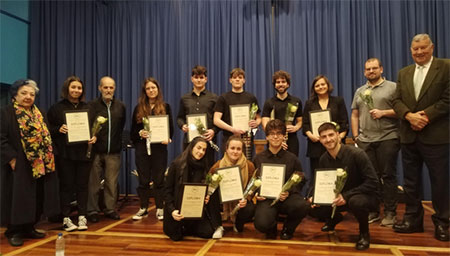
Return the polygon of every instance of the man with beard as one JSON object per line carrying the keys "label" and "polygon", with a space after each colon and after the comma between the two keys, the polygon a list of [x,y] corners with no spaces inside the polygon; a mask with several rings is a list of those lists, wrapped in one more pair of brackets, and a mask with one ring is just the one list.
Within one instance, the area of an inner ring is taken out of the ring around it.
{"label": "man with beard", "polygon": [[[398,120],[392,106],[394,94],[395,94],[396,84],[382,77],[383,67],[380,60],[376,58],[371,58],[366,61],[365,66],[364,74],[367,79],[367,83],[356,90],[353,100],[352,105],[351,125],[354,138],[358,146],[366,152],[374,167],[381,185],[381,193],[384,204],[384,217],[381,223],[382,226],[392,226],[395,222],[397,202],[396,195],[397,188],[396,171],[397,158],[400,147],[398,131]],[[380,220],[379,211],[369,213],[369,224]]]}
{"label": "man with beard", "polygon": [[[264,130],[266,125],[271,119],[278,119],[284,121],[286,125],[287,135],[288,135],[286,139],[283,143],[283,149],[287,150],[298,156],[299,152],[299,142],[297,136],[297,131],[301,129],[302,125],[302,103],[300,99],[289,94],[287,91],[290,86],[291,75],[285,71],[281,70],[274,73],[272,79],[272,83],[276,92],[276,95],[266,101],[263,108],[262,117],[262,125]],[[287,110],[290,113],[286,114]]]}

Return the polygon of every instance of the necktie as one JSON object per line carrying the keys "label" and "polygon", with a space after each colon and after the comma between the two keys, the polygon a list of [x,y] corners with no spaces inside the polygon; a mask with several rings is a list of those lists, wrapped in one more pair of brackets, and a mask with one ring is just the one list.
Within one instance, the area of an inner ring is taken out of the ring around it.
{"label": "necktie", "polygon": [[423,72],[424,66],[418,66],[415,72],[416,72],[415,76],[414,77],[414,89],[416,101],[418,99],[420,92],[421,89],[423,84],[424,76]]}

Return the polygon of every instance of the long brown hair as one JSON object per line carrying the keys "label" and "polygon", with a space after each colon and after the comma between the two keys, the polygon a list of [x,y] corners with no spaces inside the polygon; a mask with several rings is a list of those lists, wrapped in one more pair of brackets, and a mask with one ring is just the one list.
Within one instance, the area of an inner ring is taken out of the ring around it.
{"label": "long brown hair", "polygon": [[[137,111],[136,119],[137,123],[141,123],[144,116],[155,115],[162,115],[166,114],[165,105],[163,98],[163,96],[159,82],[153,77],[147,77],[143,82],[141,86],[141,90],[140,95],[138,100]],[[146,94],[146,84],[150,82],[154,83],[157,87],[158,93],[155,103],[153,110],[150,105],[150,100]]]}

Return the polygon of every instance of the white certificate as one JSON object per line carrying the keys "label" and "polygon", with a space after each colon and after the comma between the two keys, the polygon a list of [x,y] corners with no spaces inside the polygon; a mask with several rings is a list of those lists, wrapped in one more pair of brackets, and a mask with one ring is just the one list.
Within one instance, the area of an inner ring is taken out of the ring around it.
{"label": "white certificate", "polygon": [[65,121],[68,130],[67,135],[67,142],[72,143],[87,142],[90,138],[90,128],[88,114],[88,110],[83,110],[81,111],[69,111],[65,112]]}
{"label": "white certificate", "polygon": [[243,198],[243,192],[241,176],[240,170],[239,166],[234,166],[230,167],[221,168],[217,169],[217,173],[222,175],[222,179],[220,183],[220,189],[221,201],[224,202],[239,200]]}
{"label": "white certificate", "polygon": [[233,128],[240,129],[244,131],[248,131],[249,129],[250,113],[250,105],[248,104],[245,104],[241,105],[231,105],[230,108],[231,125]]}
{"label": "white certificate", "polygon": [[158,115],[156,116],[149,116],[149,122],[151,134],[151,143],[160,143],[164,141],[168,141],[169,139],[169,116],[167,115]]}
{"label": "white certificate", "polygon": [[193,114],[191,115],[186,115],[186,121],[189,128],[188,135],[188,142],[190,142],[196,137],[201,135],[198,130],[197,124],[199,120],[200,121],[205,129],[208,129],[207,122],[206,114]]}
{"label": "white certificate", "polygon": [[315,176],[315,182],[313,198],[313,203],[323,205],[331,205],[335,197],[334,188],[335,190],[336,173],[336,169],[317,169]]}
{"label": "white certificate", "polygon": [[277,198],[281,192],[284,182],[286,165],[282,164],[272,164],[263,163],[261,166],[261,184],[260,195],[267,198]]}
{"label": "white certificate", "polygon": [[322,124],[326,122],[331,122],[331,113],[329,109],[325,110],[309,111],[310,117],[311,130],[313,134],[319,136],[318,129],[320,126]]}
{"label": "white certificate", "polygon": [[180,214],[184,216],[185,219],[195,219],[202,218],[203,214],[203,210],[207,188],[207,184],[183,184],[183,190],[182,199],[180,209]]}

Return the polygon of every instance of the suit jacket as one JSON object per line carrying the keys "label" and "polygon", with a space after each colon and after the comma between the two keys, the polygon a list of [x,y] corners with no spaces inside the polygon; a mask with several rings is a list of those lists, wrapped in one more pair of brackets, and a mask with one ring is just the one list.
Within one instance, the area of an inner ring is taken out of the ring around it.
{"label": "suit jacket", "polygon": [[[416,64],[405,67],[399,71],[398,76],[397,88],[393,107],[396,113],[401,120],[400,131],[400,135],[401,143],[412,143],[417,140],[425,144],[440,144],[449,143],[449,98],[450,76],[450,61],[446,59],[433,58],[431,65],[425,78],[418,99],[415,99],[414,86],[413,81]],[[405,119],[405,115],[409,112],[415,112],[423,110],[431,122],[420,131],[415,131],[410,127],[410,123]]]}

